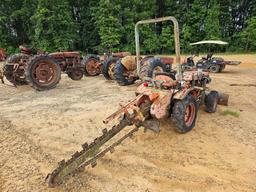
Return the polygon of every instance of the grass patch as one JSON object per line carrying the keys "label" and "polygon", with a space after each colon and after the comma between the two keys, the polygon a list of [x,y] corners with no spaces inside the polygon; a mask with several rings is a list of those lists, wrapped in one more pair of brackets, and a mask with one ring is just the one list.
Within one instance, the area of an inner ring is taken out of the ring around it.
{"label": "grass patch", "polygon": [[226,115],[230,115],[235,117],[239,117],[240,116],[240,112],[234,111],[226,110],[221,113],[226,116]]}

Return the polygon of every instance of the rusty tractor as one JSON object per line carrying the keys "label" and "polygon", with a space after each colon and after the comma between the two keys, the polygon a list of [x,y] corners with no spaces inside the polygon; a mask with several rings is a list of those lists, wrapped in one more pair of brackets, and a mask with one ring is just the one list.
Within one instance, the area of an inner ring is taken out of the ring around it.
{"label": "rusty tractor", "polygon": [[5,50],[6,49],[0,48],[0,61],[5,61],[7,57]]}
{"label": "rusty tractor", "polygon": [[41,52],[36,53],[31,49],[21,46],[20,47],[20,53],[10,56],[5,63],[3,69],[3,76],[5,76],[7,80],[16,86],[27,84],[31,84],[34,89],[41,91],[51,89],[55,87],[59,82],[61,78],[61,72],[65,73],[73,80],[80,80],[83,76],[83,67],[81,63],[82,59],[79,52],[57,52],[49,54]]}
{"label": "rusty tractor", "polygon": [[157,57],[153,56],[141,57],[140,61],[141,69],[138,76],[137,69],[137,56],[127,56],[117,61],[117,63],[115,67],[114,75],[116,80],[119,85],[124,86],[132,84],[141,77],[141,78],[146,77],[153,77],[155,73],[164,72],[170,71],[173,63],[174,59],[170,57]]}
{"label": "rusty tractor", "polygon": [[[73,154],[71,159],[67,161],[63,160],[58,163],[58,167],[46,177],[46,181],[49,187],[54,187],[62,183],[68,176],[73,174],[77,171],[82,170],[86,167],[91,165],[93,167],[97,165],[97,160],[109,152],[113,153],[117,146],[127,138],[131,137],[139,128],[143,127],[147,130],[151,130],[155,132],[160,132],[160,120],[164,119],[170,122],[169,119],[173,120],[171,125],[180,133],[186,133],[192,130],[196,125],[196,120],[200,105],[204,105],[207,112],[212,113],[216,111],[218,104],[228,104],[228,95],[218,93],[217,91],[212,91],[207,87],[211,80],[208,73],[199,69],[183,72],[181,71],[180,60],[180,53],[178,23],[174,17],[166,17],[142,21],[138,24],[153,23],[171,20],[174,24],[175,33],[176,59],[178,63],[177,70],[170,73],[163,72],[155,74],[153,78],[145,77],[144,82],[137,89],[135,98],[126,104],[121,106],[122,107],[102,122],[109,125],[113,121],[118,123],[109,130],[105,129],[102,130],[102,135],[89,144],[85,142],[82,146],[82,150]],[[123,129],[127,130],[125,134],[118,135]],[[139,56],[139,51],[137,45],[137,56]],[[141,66],[138,61],[138,68]],[[114,136],[117,139],[111,140]]]}
{"label": "rusty tractor", "polygon": [[85,70],[84,71],[86,76],[96,76],[100,74],[103,74],[105,78],[109,80],[113,80],[115,78],[114,75],[114,68],[117,61],[121,58],[131,55],[131,53],[129,52],[115,52],[117,53],[112,53],[106,54],[106,53],[102,56],[90,54],[83,58],[83,65],[85,66]]}

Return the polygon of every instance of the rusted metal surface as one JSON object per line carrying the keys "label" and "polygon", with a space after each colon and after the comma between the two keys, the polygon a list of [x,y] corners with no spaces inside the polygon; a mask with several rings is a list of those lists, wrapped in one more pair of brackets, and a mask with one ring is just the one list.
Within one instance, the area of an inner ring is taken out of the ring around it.
{"label": "rusted metal surface", "polygon": [[166,64],[170,65],[174,63],[174,58],[170,57],[160,57],[162,56],[159,57],[162,63],[168,65]]}
{"label": "rusted metal surface", "polygon": [[88,60],[85,66],[87,72],[92,76],[94,76],[100,73],[102,73],[102,63],[98,60],[94,58],[92,58]]}
{"label": "rusted metal surface", "polygon": [[51,62],[45,61],[47,60],[42,60],[34,65],[32,71],[33,75],[33,79],[36,81],[41,85],[42,85],[46,86],[50,84],[54,81],[55,81],[54,77],[56,72],[55,65]]}
{"label": "rusted metal surface", "polygon": [[[23,85],[28,83],[27,79],[26,74],[31,74],[31,71],[25,71],[32,69],[32,75],[29,81],[31,83],[35,82],[39,85],[44,85],[44,87],[53,83],[55,79],[54,79],[56,71],[56,67],[54,67],[55,64],[52,65],[50,61],[45,62],[41,62],[39,58],[49,57],[51,59],[58,65],[60,66],[62,72],[68,73],[69,77],[75,80],[81,79],[81,74],[83,77],[83,68],[81,63],[82,59],[79,52],[57,52],[49,54],[44,53],[40,54],[33,55],[32,50],[23,46],[19,46],[21,53],[10,56],[6,62],[3,75],[7,78],[7,80],[15,85]],[[33,69],[29,67],[36,57],[39,61],[33,67]]]}
{"label": "rusted metal surface", "polygon": [[54,58],[71,58],[69,57],[73,58],[76,57],[80,58],[80,53],[78,52],[56,52],[48,54]]}
{"label": "rusted metal surface", "polygon": [[112,56],[122,58],[127,56],[131,56],[131,53],[129,52],[116,52],[112,53]]}
{"label": "rusted metal surface", "polygon": [[128,71],[132,71],[136,69],[136,56],[127,56],[121,59],[121,63],[123,64]]}
{"label": "rusted metal surface", "polygon": [[0,61],[5,61],[7,57],[5,50],[6,49],[0,48]]}

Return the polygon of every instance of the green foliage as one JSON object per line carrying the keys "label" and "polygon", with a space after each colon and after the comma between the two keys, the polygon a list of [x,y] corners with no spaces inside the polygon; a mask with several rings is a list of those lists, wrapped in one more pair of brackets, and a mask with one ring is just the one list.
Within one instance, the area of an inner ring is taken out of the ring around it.
{"label": "green foliage", "polygon": [[160,39],[160,45],[161,47],[163,52],[166,53],[173,53],[175,50],[175,45],[174,41],[173,28],[172,30],[171,26],[165,26],[167,27],[163,27],[162,32],[162,33],[159,39]]}
{"label": "green foliage", "polygon": [[247,22],[247,26],[242,32],[238,33],[237,38],[237,43],[241,43],[242,47],[241,48],[246,51],[251,51],[256,50],[256,16],[254,16]]}
{"label": "green foliage", "polygon": [[99,35],[101,40],[100,45],[103,50],[108,50],[113,51],[117,49],[121,41],[121,36],[122,26],[120,22],[118,13],[119,13],[121,7],[118,3],[118,1],[112,0],[100,0],[99,3],[99,7],[96,9],[94,14],[96,19],[96,23],[99,29]]}
{"label": "green foliage", "polygon": [[217,40],[221,38],[220,27],[220,23],[219,19],[220,15],[220,6],[217,1],[218,0],[213,0],[209,1],[209,2],[207,14],[205,20],[205,24],[204,28],[205,34],[205,39],[208,40]]}
{"label": "green foliage", "polygon": [[[36,48],[50,52],[60,50],[76,50],[101,53],[111,51],[130,51],[135,54],[134,27],[135,23],[140,20],[172,15],[178,19],[180,27],[180,33],[181,47],[183,52],[197,51],[201,47],[190,47],[189,43],[202,40],[217,39],[228,41],[230,44],[227,51],[256,51],[256,18],[256,0],[246,1],[232,0],[194,0],[190,1],[180,0],[149,0],[145,1],[137,0],[124,1],[120,0],[54,0],[1,0],[0,9],[0,47],[6,48],[8,53],[16,52],[19,45],[23,44],[28,45],[32,45]],[[169,22],[140,27],[140,41],[143,54],[168,53],[174,53],[174,48],[173,32]],[[225,50],[220,46],[202,46],[201,51],[209,50],[216,51]]]}
{"label": "green foliage", "polygon": [[240,115],[240,113],[236,111],[225,110],[225,112],[224,110],[222,114],[226,116],[226,115],[230,115],[235,117],[239,117]]}
{"label": "green foliage", "polygon": [[74,42],[75,37],[76,33],[76,26],[73,21],[69,7],[68,2],[64,0],[57,0],[53,1],[49,0],[39,0],[37,8],[35,15],[31,18],[35,26],[35,33],[34,38],[35,46],[40,49],[46,51],[67,50],[71,47]]}

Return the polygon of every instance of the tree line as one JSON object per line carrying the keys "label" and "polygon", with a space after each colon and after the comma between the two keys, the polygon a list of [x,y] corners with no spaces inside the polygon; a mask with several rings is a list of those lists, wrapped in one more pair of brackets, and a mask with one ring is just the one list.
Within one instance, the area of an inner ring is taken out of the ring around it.
{"label": "tree line", "polygon": [[[183,0],[149,0],[145,1],[139,0],[75,0],[1,0],[0,7],[0,47],[7,49],[8,54],[17,51],[18,45],[29,45],[34,47],[34,48],[50,52],[60,50],[75,50],[86,51],[92,53],[100,53],[114,51],[128,51],[135,52],[134,31],[134,26],[136,22],[140,20],[160,17],[165,16],[174,16],[178,19],[180,26],[180,31],[181,47],[183,52],[189,52],[195,49],[188,43],[204,40],[210,40],[218,39],[226,41],[230,43],[227,47],[217,46],[197,47],[202,51],[209,49],[213,49],[216,51],[224,51],[241,52],[256,51],[256,0],[191,0],[187,1]],[[171,23],[166,22],[153,25],[146,25],[140,28],[141,38],[141,46],[143,54],[164,53],[174,53],[174,43]]]}

